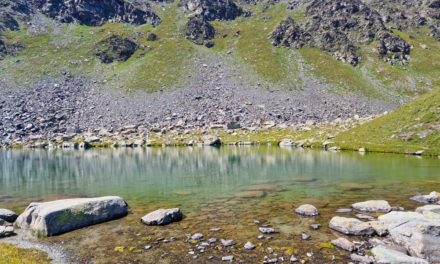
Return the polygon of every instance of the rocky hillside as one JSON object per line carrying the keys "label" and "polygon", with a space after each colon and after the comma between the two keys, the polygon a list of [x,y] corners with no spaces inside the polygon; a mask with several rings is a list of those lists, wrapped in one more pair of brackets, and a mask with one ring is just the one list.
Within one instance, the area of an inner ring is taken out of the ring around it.
{"label": "rocky hillside", "polygon": [[303,123],[308,120],[319,122],[350,118],[356,115],[367,116],[394,109],[439,86],[440,59],[439,6],[436,1],[393,1],[355,0],[351,1],[331,0],[268,0],[194,0],[160,1],[134,0],[0,0],[0,138],[18,138],[41,133],[61,133],[70,129],[97,129],[101,127],[117,127],[126,125],[173,126],[184,123],[186,127],[203,129],[214,123],[238,121],[244,126],[254,126],[259,119],[270,120],[279,125],[290,125]]}

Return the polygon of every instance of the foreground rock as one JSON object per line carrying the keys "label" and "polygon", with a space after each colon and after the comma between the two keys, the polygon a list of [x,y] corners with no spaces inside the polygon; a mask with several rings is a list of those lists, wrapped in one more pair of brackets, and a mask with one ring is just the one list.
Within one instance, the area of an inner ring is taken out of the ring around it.
{"label": "foreground rock", "polygon": [[344,249],[344,250],[352,252],[353,251],[355,247],[353,243],[346,239],[342,237],[339,238],[331,241],[331,244],[337,247]]}
{"label": "foreground rock", "polygon": [[302,205],[296,209],[295,208],[295,212],[301,214],[301,215],[310,216],[315,216],[319,214],[317,209],[312,205],[306,204],[307,205]]}
{"label": "foreground rock", "polygon": [[394,242],[405,247],[412,256],[427,259],[432,262],[440,262],[440,219],[434,219],[428,218],[421,214],[413,212],[393,212],[379,217],[379,221],[385,222],[388,227],[388,231],[391,237]]}
{"label": "foreground rock", "polygon": [[345,234],[347,235],[351,235],[364,236],[371,235],[375,233],[375,231],[373,227],[366,223],[354,218],[350,218],[340,217],[336,216],[331,219],[329,226],[330,228]]}
{"label": "foreground rock", "polygon": [[369,201],[353,204],[351,207],[356,210],[366,212],[378,212],[387,213],[391,211],[392,209],[388,202],[383,200],[373,200]]}
{"label": "foreground rock", "polygon": [[14,212],[7,209],[0,209],[0,219],[2,219],[8,222],[10,222],[12,223],[17,219],[18,215]]}
{"label": "foreground rock", "polygon": [[218,137],[211,135],[207,135],[202,137],[203,144],[206,146],[210,146],[221,145],[221,141]]}
{"label": "foreground rock", "polygon": [[372,252],[375,259],[377,263],[395,263],[416,264],[428,264],[428,261],[425,260],[420,258],[411,257],[405,254],[398,251],[392,250],[382,245],[376,246],[378,247],[373,248],[371,252]]}
{"label": "foreground rock", "polygon": [[12,235],[14,232],[14,227],[12,226],[0,226],[0,237],[3,237]]}
{"label": "foreground rock", "polygon": [[113,196],[93,198],[80,198],[70,199],[41,203],[32,203],[26,208],[25,212],[18,217],[15,223],[19,227],[23,229],[29,229],[36,234],[40,234],[45,236],[62,234],[76,229],[104,222],[116,218],[127,215],[127,203],[121,197]]}
{"label": "foreground rock", "polygon": [[143,217],[142,216],[141,222],[147,225],[166,225],[181,220],[183,216],[181,210],[178,208],[175,208],[171,209],[161,209],[151,212]]}

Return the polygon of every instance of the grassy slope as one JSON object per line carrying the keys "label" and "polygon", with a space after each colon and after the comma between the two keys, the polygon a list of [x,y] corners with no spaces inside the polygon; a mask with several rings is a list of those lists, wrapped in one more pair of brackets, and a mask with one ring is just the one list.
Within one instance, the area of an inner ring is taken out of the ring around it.
{"label": "grassy slope", "polygon": [[49,258],[47,257],[47,253],[36,249],[25,249],[19,248],[13,245],[2,243],[0,243],[0,257],[1,263],[8,264],[24,264],[22,263],[31,264],[47,264],[51,263]]}
{"label": "grassy slope", "polygon": [[[401,32],[396,32],[414,45],[411,64],[405,68],[398,66],[393,67],[382,62],[372,50],[376,43],[364,47],[362,53],[365,58],[358,69],[338,61],[316,48],[306,48],[292,51],[284,48],[274,48],[266,37],[279,22],[289,16],[301,22],[304,18],[302,13],[287,10],[285,4],[271,6],[263,12],[263,4],[248,7],[255,15],[249,18],[240,17],[233,21],[217,21],[211,22],[218,32],[214,40],[216,46],[211,49],[193,44],[184,38],[182,28],[187,20],[182,10],[178,8],[177,1],[164,7],[156,5],[152,6],[163,20],[162,24],[154,28],[150,25],[135,26],[120,24],[107,24],[100,28],[75,25],[49,26],[47,31],[36,35],[28,31],[16,32],[7,32],[10,41],[20,41],[27,49],[17,58],[7,58],[4,62],[0,62],[0,78],[16,87],[25,87],[36,78],[42,78],[48,76],[61,76],[59,70],[75,74],[87,74],[107,81],[111,87],[125,90],[142,89],[152,92],[170,87],[178,87],[188,83],[187,75],[191,73],[190,56],[217,53],[233,57],[248,73],[257,74],[264,89],[271,89],[274,83],[289,90],[299,90],[305,88],[302,77],[306,76],[328,84],[333,91],[342,94],[354,93],[373,98],[401,97],[403,101],[407,101],[412,97],[420,95],[439,85],[440,61],[440,44],[422,34],[410,36]],[[146,48],[138,50],[127,62],[116,62],[106,65],[94,57],[94,43],[107,36],[109,32],[123,34],[135,39]],[[147,41],[146,36],[151,31],[159,36],[158,41]],[[431,49],[427,50],[420,48],[419,43],[427,44]],[[298,59],[304,59],[308,66],[300,65]],[[233,36],[236,31],[242,31],[238,37]],[[21,59],[22,63],[13,63],[16,59]],[[139,59],[135,58],[141,54],[145,56]]]}
{"label": "grassy slope", "polygon": [[[356,150],[363,147],[368,151],[377,151],[403,153],[425,150],[424,155],[440,155],[440,130],[426,128],[431,124],[440,123],[440,88],[437,89],[424,95],[402,107],[390,113],[358,127],[342,133],[335,139],[335,143],[344,149],[352,149]],[[414,133],[410,141],[404,141],[397,137],[404,133]],[[421,138],[416,134],[430,129],[430,134],[426,138]]]}

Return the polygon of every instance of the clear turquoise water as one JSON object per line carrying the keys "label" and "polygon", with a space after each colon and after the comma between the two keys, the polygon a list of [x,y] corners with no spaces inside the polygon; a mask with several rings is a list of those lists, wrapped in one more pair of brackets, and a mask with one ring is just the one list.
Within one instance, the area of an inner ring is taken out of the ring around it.
{"label": "clear turquoise water", "polygon": [[[356,152],[329,152],[320,150],[279,148],[274,146],[233,147],[153,148],[71,150],[0,150],[0,208],[6,207],[21,212],[32,201],[45,201],[73,197],[114,195],[123,197],[130,205],[130,215],[111,224],[113,229],[128,226],[133,232],[144,232],[147,228],[151,235],[172,234],[177,237],[187,233],[204,232],[210,228],[219,227],[225,230],[218,235],[231,236],[243,244],[260,234],[248,226],[257,218],[282,231],[279,237],[263,244],[283,246],[283,241],[291,246],[307,251],[307,243],[315,249],[317,244],[334,239],[336,235],[326,227],[330,218],[336,215],[334,209],[347,208],[353,203],[373,199],[386,199],[393,205],[414,209],[420,205],[407,199],[419,192],[440,191],[440,159],[422,158],[389,154],[360,154]],[[185,219],[180,223],[164,227],[146,227],[139,222],[140,217],[155,209],[176,206],[182,209]],[[119,255],[113,252],[115,241],[102,234],[93,243],[101,240],[103,255],[95,254],[93,258],[96,263],[109,257],[125,259],[127,254]],[[321,214],[318,218],[304,219],[293,213],[294,208],[305,203],[315,204]],[[262,185],[267,189],[263,197],[247,199],[233,197],[249,188]],[[341,183],[369,184],[369,189],[352,190],[341,188]],[[306,243],[298,241],[293,236],[306,232],[312,233],[312,241]],[[162,259],[154,259],[150,252],[145,258],[146,263],[158,262],[173,263]],[[321,223],[324,227],[319,231],[310,231],[307,226],[311,223]],[[315,182],[294,182],[294,178],[316,178]],[[84,240],[82,244],[84,252],[92,248]],[[93,228],[99,233],[106,223]],[[71,238],[72,234],[66,234],[57,239]],[[189,261],[183,257],[173,261]],[[79,230],[70,233],[79,234],[84,231]],[[113,242],[106,246],[104,240]],[[323,255],[332,253],[321,250]],[[123,239],[129,239],[128,233]]]}

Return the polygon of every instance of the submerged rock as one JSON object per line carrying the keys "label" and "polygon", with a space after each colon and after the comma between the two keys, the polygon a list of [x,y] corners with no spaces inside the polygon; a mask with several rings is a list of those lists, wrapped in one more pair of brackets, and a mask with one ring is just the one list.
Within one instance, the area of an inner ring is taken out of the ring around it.
{"label": "submerged rock", "polygon": [[351,235],[364,236],[371,235],[375,233],[375,231],[372,226],[366,223],[354,218],[350,218],[340,217],[336,216],[331,219],[329,226],[330,228],[345,234],[347,235]]}
{"label": "submerged rock", "polygon": [[339,238],[331,241],[331,244],[335,246],[351,252],[354,251],[355,245],[353,243],[346,239],[342,237]]}
{"label": "submerged rock", "polygon": [[8,222],[13,222],[17,219],[18,215],[14,212],[10,210],[6,209],[0,209],[0,219],[2,219]]}
{"label": "submerged rock", "polygon": [[274,191],[282,191],[286,190],[278,186],[272,185],[262,185],[260,186],[253,186],[249,188],[248,188],[244,191],[265,191],[269,192]]}
{"label": "submerged rock", "polygon": [[372,253],[377,263],[395,263],[416,264],[428,264],[428,261],[425,260],[420,258],[411,257],[405,254],[398,251],[392,250],[382,245],[380,245],[372,249]]}
{"label": "submerged rock", "polygon": [[392,208],[387,201],[381,200],[373,200],[369,201],[363,202],[353,204],[351,207],[356,210],[366,212],[379,212],[386,213],[391,212]]}
{"label": "submerged rock", "polygon": [[306,204],[307,205],[302,205],[294,210],[296,211],[294,212],[301,214],[301,215],[310,216],[315,216],[319,214],[317,209],[312,205]]}
{"label": "submerged rock", "polygon": [[235,195],[236,198],[259,198],[264,196],[265,192],[261,191],[247,191]]}
{"label": "submerged rock", "polygon": [[17,226],[23,229],[29,229],[38,234],[46,236],[59,234],[71,231],[80,228],[107,221],[116,218],[127,215],[127,204],[121,197],[113,196],[93,198],[80,198],[70,199],[41,203],[32,203],[26,208],[25,212],[18,217],[16,221]]}
{"label": "submerged rock", "polygon": [[151,212],[143,217],[142,218],[141,220],[143,224],[150,225],[164,225],[169,224],[173,222],[180,221],[183,217],[182,213],[179,208],[174,208],[172,209],[161,209]]}
{"label": "submerged rock", "polygon": [[373,186],[365,184],[349,183],[340,183],[342,184],[337,184],[337,187],[343,190],[348,191],[353,191],[367,189],[372,189],[373,187]]}

